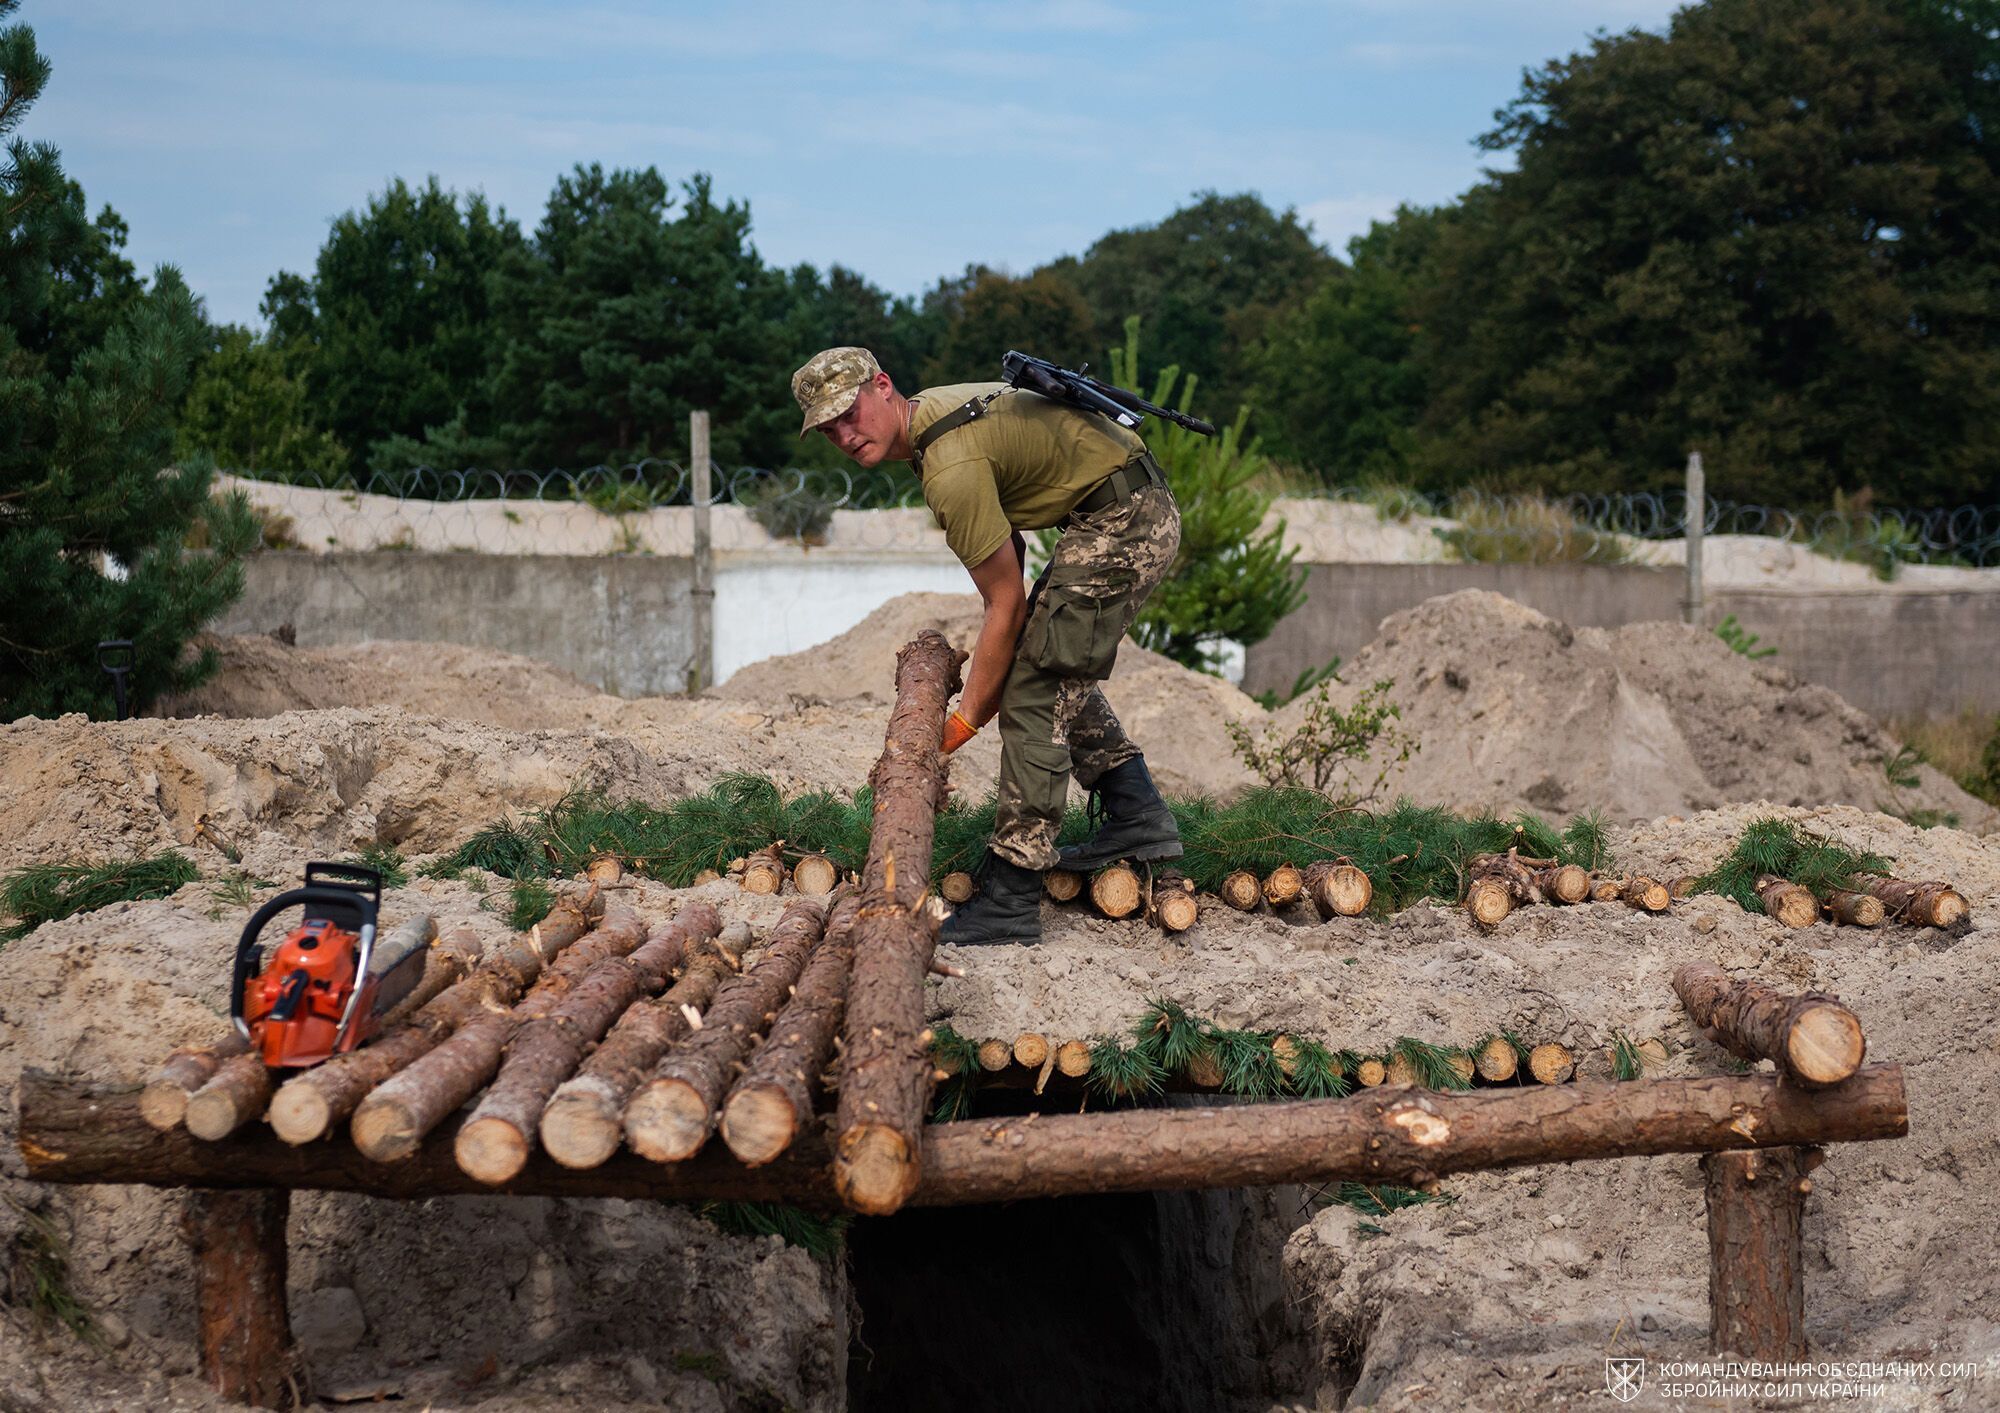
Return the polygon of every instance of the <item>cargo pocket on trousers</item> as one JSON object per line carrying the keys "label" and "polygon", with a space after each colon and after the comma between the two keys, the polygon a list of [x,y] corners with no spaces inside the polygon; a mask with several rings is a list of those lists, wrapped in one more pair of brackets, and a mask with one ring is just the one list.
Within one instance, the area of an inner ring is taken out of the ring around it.
{"label": "cargo pocket on trousers", "polygon": [[1045,610],[1034,637],[1028,645],[1027,661],[1051,675],[1102,680],[1109,677],[1123,633],[1124,602],[1121,595],[1098,597],[1052,583],[1045,589]]}
{"label": "cargo pocket on trousers", "polygon": [[1020,747],[1021,769],[1017,783],[1024,812],[1030,817],[1060,824],[1065,809],[1072,764],[1068,748],[1054,744],[1023,742]]}

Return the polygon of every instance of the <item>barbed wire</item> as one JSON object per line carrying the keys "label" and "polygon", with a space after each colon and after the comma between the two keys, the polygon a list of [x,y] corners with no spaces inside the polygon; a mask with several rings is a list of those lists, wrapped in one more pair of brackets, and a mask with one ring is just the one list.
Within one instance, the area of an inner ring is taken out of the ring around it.
{"label": "barbed wire", "polygon": [[[269,542],[307,549],[439,549],[502,553],[688,553],[691,530],[692,475],[679,462],[651,458],[623,465],[567,470],[414,469],[338,478],[229,476],[228,484],[250,491],[265,515]],[[1469,490],[1432,495],[1404,487],[1345,486],[1286,493],[1276,506],[1302,562],[1468,562],[1677,564],[1684,554],[1688,502],[1681,492],[1509,496]],[[1811,556],[1890,579],[1907,566],[2000,569],[2000,504],[1912,510],[1853,507],[1808,511],[1710,498],[1701,517],[1714,554],[1748,556],[1767,573],[1806,569]],[[873,550],[935,550],[938,545],[916,477],[898,463],[871,468],[711,468],[712,535],[717,549],[738,551],[789,543]]]}

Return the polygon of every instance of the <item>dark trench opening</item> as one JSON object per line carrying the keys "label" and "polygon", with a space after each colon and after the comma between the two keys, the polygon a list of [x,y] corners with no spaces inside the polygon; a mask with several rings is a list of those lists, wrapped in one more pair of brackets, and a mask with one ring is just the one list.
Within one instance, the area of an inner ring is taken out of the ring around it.
{"label": "dark trench opening", "polygon": [[858,1222],[847,1235],[857,1319],[848,1365],[849,1407],[857,1413],[949,1406],[960,1412],[1036,1405],[1172,1413],[1268,1407],[1307,1386],[1305,1341],[1285,1302],[1279,1263],[1286,1235],[1297,1223],[1297,1192],[1220,1191],[1075,1197],[979,1207],[907,1210],[889,1219]]}

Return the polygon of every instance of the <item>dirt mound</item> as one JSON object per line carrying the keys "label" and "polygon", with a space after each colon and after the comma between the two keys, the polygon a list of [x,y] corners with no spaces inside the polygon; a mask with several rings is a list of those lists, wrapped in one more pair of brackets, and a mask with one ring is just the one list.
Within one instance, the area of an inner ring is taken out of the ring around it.
{"label": "dirt mound", "polygon": [[[1976,833],[2000,826],[2000,815],[1927,765],[1913,790],[1894,787],[1883,768],[1899,747],[1881,726],[1830,691],[1771,664],[1750,662],[1709,633],[1677,624],[1651,623],[1610,630],[1571,627],[1490,591],[1468,590],[1436,598],[1385,619],[1379,635],[1347,665],[1333,699],[1345,704],[1368,683],[1389,678],[1405,724],[1423,744],[1418,754],[1388,780],[1388,791],[1461,808],[1528,809],[1559,815],[1595,808],[1623,821],[1759,799],[1794,805],[1844,803],[1867,807],[1950,812]],[[1277,713],[1273,723],[1286,732],[1295,728],[1309,703],[1300,700]]]}

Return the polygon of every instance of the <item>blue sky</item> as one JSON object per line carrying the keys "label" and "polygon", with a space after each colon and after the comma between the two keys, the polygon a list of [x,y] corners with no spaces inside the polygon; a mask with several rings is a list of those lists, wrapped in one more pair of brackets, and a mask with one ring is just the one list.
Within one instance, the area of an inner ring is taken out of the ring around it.
{"label": "blue sky", "polygon": [[128,253],[144,269],[176,262],[217,318],[253,323],[265,282],[279,269],[309,270],[331,220],[399,176],[483,192],[531,230],[557,175],[579,162],[657,167],[672,180],[708,170],[720,195],[750,202],[756,244],[772,264],[847,264],[895,293],[915,293],[974,260],[1017,271],[1086,247],[1106,230],[1158,221],[1199,189],[1255,190],[1275,207],[1295,206],[1333,250],[1401,202],[1436,203],[1464,191],[1487,160],[1470,141],[1517,91],[1521,70],[1580,47],[1595,29],[1660,28],[1677,6],[1667,0],[1249,0],[1240,4],[1122,3],[1118,0],[734,5],[349,0],[28,0],[14,17],[33,26],[55,75],[20,135],[55,142],[94,206],[110,202],[133,227]]}

